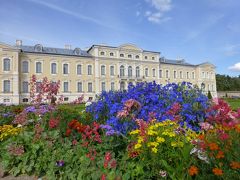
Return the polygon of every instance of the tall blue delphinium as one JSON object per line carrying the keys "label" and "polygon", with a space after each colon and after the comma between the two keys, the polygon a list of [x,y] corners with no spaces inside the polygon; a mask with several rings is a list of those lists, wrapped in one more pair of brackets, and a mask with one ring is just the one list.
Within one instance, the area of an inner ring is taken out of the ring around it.
{"label": "tall blue delphinium", "polygon": [[99,97],[97,101],[87,108],[87,112],[94,114],[95,120],[100,121],[104,124],[105,123],[113,127],[113,129],[122,133],[126,133],[129,129],[129,127],[134,127],[128,123],[130,122],[121,122],[117,114],[120,111],[124,108],[124,104],[127,100],[131,99],[135,100],[141,104],[141,110],[136,114],[135,118],[139,119],[143,119],[147,121],[149,118],[149,114],[154,114],[157,121],[162,121],[168,119],[174,119],[174,116],[168,113],[173,107],[174,103],[180,104],[181,108],[179,114],[181,117],[179,121],[181,125],[186,125],[187,127],[197,131],[199,127],[198,123],[203,121],[205,117],[205,110],[209,107],[208,99],[198,88],[194,88],[192,84],[184,82],[179,84],[174,83],[168,84],[164,86],[157,84],[154,82],[142,82],[134,86],[130,84],[127,91],[117,91],[103,92]]}

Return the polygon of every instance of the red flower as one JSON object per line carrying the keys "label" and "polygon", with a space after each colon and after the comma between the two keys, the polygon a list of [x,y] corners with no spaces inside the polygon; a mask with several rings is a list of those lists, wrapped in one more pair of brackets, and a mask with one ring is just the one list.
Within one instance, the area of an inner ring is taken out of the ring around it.
{"label": "red flower", "polygon": [[112,168],[116,168],[117,164],[117,161],[115,159],[111,161],[110,166]]}
{"label": "red flower", "polygon": [[102,173],[101,180],[106,180],[106,176],[107,175],[103,174]]}
{"label": "red flower", "polygon": [[67,129],[66,132],[66,134],[64,135],[69,136],[70,135],[72,131],[70,130],[72,129]]}
{"label": "red flower", "polygon": [[75,145],[73,146],[77,145],[78,142],[75,138],[72,142],[72,145]]}
{"label": "red flower", "polygon": [[57,119],[51,118],[49,121],[49,126],[50,128],[54,128],[58,126],[59,124],[59,119]]}

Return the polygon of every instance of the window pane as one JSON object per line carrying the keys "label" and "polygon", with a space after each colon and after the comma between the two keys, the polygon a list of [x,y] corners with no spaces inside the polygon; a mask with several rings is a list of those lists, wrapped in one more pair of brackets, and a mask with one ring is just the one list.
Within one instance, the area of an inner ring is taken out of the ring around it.
{"label": "window pane", "polygon": [[68,82],[64,82],[64,92],[68,92]]}
{"label": "window pane", "polygon": [[90,65],[88,65],[88,75],[92,75],[92,66]]}
{"label": "window pane", "polygon": [[22,72],[24,73],[28,73],[28,62],[27,61],[23,61],[22,64]]}
{"label": "window pane", "polygon": [[105,82],[102,82],[102,91],[106,91],[106,86]]}
{"label": "window pane", "polygon": [[124,66],[122,66],[124,65],[120,66],[120,76],[124,76],[125,72],[124,74]]}
{"label": "window pane", "polygon": [[128,76],[131,77],[132,77],[132,67],[130,65],[128,68]]}
{"label": "window pane", "polygon": [[105,75],[105,66],[101,66],[101,75]]}
{"label": "window pane", "polygon": [[4,92],[10,92],[10,80],[4,80]]}
{"label": "window pane", "polygon": [[82,88],[82,82],[78,82],[78,92],[82,92],[83,91]]}
{"label": "window pane", "polygon": [[56,63],[52,63],[51,66],[51,72],[52,74],[56,74],[56,65],[57,67]]}
{"label": "window pane", "polygon": [[77,74],[80,75],[82,74],[82,66],[81,65],[77,65]]}
{"label": "window pane", "polygon": [[36,73],[42,73],[42,71],[41,62],[37,62],[36,65]]}
{"label": "window pane", "polygon": [[22,86],[23,90],[22,88],[23,93],[28,93],[28,82],[23,82]]}
{"label": "window pane", "polygon": [[10,59],[6,58],[5,60],[4,58],[4,71],[10,71]]}
{"label": "window pane", "polygon": [[92,92],[92,83],[88,83],[88,92]]}
{"label": "window pane", "polygon": [[64,64],[63,67],[63,74],[68,74],[68,64]]}
{"label": "window pane", "polygon": [[110,75],[113,76],[114,76],[114,66],[111,66],[110,69]]}
{"label": "window pane", "polygon": [[139,67],[136,67],[136,77],[140,77],[140,71]]}

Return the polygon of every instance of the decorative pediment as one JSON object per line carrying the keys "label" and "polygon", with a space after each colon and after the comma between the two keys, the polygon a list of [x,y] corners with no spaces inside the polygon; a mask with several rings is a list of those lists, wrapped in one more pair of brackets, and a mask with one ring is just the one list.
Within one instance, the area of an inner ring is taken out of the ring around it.
{"label": "decorative pediment", "polygon": [[205,62],[200,64],[197,66],[204,67],[216,68],[216,66],[211,63],[207,62]]}
{"label": "decorative pediment", "polygon": [[34,47],[34,51],[37,52],[42,52],[43,50],[43,46],[40,44],[36,44]]}
{"label": "decorative pediment", "polygon": [[135,45],[131,44],[124,44],[118,47],[118,48],[122,50],[122,49],[127,50],[133,50],[137,51],[141,51],[143,50]]}

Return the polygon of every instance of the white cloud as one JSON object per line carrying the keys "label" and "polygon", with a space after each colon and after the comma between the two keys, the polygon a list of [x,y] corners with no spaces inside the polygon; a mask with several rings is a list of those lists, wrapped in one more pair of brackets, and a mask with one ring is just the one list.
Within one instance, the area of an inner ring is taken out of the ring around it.
{"label": "white cloud", "polygon": [[172,9],[172,7],[171,0],[146,0],[147,4],[148,3],[154,8],[155,12],[153,12],[149,11],[149,10],[145,12],[145,15],[150,22],[157,23],[159,24],[167,21],[171,19],[170,17],[165,17],[165,15],[164,14]]}
{"label": "white cloud", "polygon": [[228,69],[234,71],[240,71],[240,62],[235,64],[234,65],[229,67]]}

